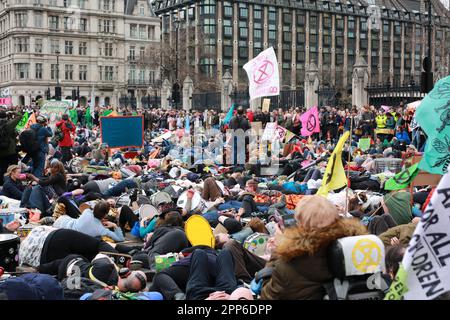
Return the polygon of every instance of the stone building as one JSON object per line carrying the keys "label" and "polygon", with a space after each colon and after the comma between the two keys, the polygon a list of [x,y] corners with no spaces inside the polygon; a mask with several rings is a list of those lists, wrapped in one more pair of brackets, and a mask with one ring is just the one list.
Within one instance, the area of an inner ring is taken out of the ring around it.
{"label": "stone building", "polygon": [[[423,59],[427,54],[427,29],[428,17],[425,0],[373,0],[321,1],[299,0],[295,1],[281,0],[155,0],[153,4],[155,12],[161,19],[162,42],[173,45],[175,41],[174,21],[182,21],[180,28],[184,28],[186,34],[195,34],[193,50],[184,50],[180,60],[190,67],[195,88],[198,75],[206,75],[215,79],[218,86],[226,70],[230,70],[234,87],[245,91],[248,81],[242,65],[268,47],[274,47],[278,58],[282,90],[293,90],[304,86],[306,72],[313,62],[318,67],[320,84],[347,93],[351,92],[353,68],[359,56],[368,64],[369,85],[407,86],[420,83]],[[432,56],[432,66],[436,79],[449,74],[450,44],[450,12],[437,0],[431,0],[433,9]],[[180,42],[190,48],[192,44]]]}
{"label": "stone building", "polygon": [[120,97],[126,95],[135,96],[139,106],[142,96],[146,94],[149,86],[156,82],[159,76],[158,71],[134,63],[142,51],[160,41],[160,20],[154,15],[150,0],[0,0],[0,97],[12,99],[12,105],[28,105],[42,97],[46,98],[46,91],[50,88],[51,96],[55,95],[54,89],[59,81],[62,88],[62,98],[70,98],[73,90],[80,89],[80,103],[84,104],[90,99],[92,87],[94,89],[97,103],[103,105],[118,104]]}

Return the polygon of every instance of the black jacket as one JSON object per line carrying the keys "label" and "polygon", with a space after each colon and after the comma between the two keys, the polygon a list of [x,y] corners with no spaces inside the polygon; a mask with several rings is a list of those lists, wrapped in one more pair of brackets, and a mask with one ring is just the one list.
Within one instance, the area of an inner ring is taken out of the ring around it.
{"label": "black jacket", "polygon": [[6,197],[11,198],[17,200],[21,200],[22,196],[23,193],[26,187],[20,182],[22,181],[16,181],[12,180],[10,176],[5,176],[4,178],[3,193]]}
{"label": "black jacket", "polygon": [[244,116],[238,115],[232,118],[230,122],[230,128],[234,130],[243,129],[241,130],[246,131],[250,129],[250,124],[248,120]]}

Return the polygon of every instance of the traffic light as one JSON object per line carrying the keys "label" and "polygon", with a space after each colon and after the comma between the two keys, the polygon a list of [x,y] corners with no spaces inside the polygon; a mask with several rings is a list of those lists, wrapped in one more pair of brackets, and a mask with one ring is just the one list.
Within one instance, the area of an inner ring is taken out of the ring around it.
{"label": "traffic light", "polygon": [[426,93],[430,92],[433,88],[433,72],[431,72],[432,67],[432,63],[430,58],[429,57],[425,57],[423,61],[423,70],[424,70],[421,74],[421,93]]}
{"label": "traffic light", "polygon": [[60,86],[56,86],[58,87],[55,87],[55,100],[60,101],[61,99],[62,91]]}
{"label": "traffic light", "polygon": [[46,91],[46,99],[49,100],[51,99],[51,92],[49,87]]}
{"label": "traffic light", "polygon": [[180,89],[180,85],[178,83],[174,83],[173,85],[172,92],[172,99],[175,104],[181,103],[180,102],[181,98]]}
{"label": "traffic light", "polygon": [[76,101],[77,99],[77,90],[73,89],[72,92],[72,101]]}

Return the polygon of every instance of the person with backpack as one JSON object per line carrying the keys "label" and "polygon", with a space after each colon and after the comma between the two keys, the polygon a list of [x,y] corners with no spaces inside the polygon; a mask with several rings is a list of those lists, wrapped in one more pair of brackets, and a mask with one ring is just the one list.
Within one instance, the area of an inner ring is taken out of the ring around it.
{"label": "person with backpack", "polygon": [[47,119],[43,116],[38,116],[36,119],[36,124],[31,125],[30,129],[23,131],[19,137],[19,138],[23,151],[26,152],[26,156],[23,158],[22,163],[26,164],[32,159],[32,174],[38,178],[42,176],[44,172],[46,157],[49,152],[48,138],[52,137],[53,133],[51,128],[47,127]]}
{"label": "person with backpack", "polygon": [[0,114],[0,175],[0,185],[3,185],[4,181],[4,175],[6,172],[8,167],[13,164],[17,164],[18,157],[16,150],[16,131],[15,129],[23,115],[17,114],[9,120],[6,112],[2,111]]}
{"label": "person with backpack", "polygon": [[62,120],[56,123],[56,127],[62,132],[62,137],[58,144],[61,150],[62,156],[61,162],[66,163],[72,159],[72,154],[71,149],[73,146],[73,142],[71,134],[74,134],[76,129],[75,126],[67,114],[62,114]]}

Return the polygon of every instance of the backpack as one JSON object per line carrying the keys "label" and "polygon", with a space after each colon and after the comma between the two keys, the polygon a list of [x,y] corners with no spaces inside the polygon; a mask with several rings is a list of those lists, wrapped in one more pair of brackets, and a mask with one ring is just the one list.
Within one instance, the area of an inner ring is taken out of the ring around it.
{"label": "backpack", "polygon": [[59,126],[55,132],[53,141],[54,140],[57,143],[61,142],[64,138],[64,134],[60,127]]}
{"label": "backpack", "polygon": [[80,277],[79,281],[75,287],[67,277],[61,281],[61,285],[63,289],[64,295],[65,300],[79,300],[81,296],[87,293],[92,293],[103,288],[102,286],[92,280],[88,278]]}
{"label": "backpack", "polygon": [[40,148],[40,145],[38,140],[37,129],[27,129],[22,132],[19,136],[19,140],[22,147],[22,150],[28,154],[34,154],[38,152]]}

